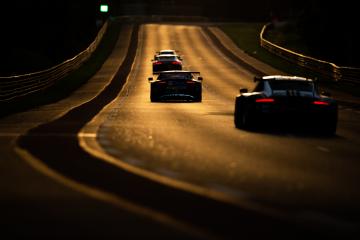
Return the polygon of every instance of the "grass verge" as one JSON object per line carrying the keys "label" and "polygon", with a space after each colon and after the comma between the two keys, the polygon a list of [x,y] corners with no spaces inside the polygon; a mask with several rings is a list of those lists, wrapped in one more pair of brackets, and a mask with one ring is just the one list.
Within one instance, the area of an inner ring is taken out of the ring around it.
{"label": "grass verge", "polygon": [[[259,35],[265,23],[235,23],[220,25],[220,29],[226,33],[235,43],[237,46],[251,56],[290,75],[302,76],[315,79],[315,78],[320,80],[320,86],[331,91],[341,91],[352,95],[353,96],[360,97],[360,92],[358,87],[353,84],[341,82],[336,82],[330,81],[319,74],[296,65],[269,52],[260,46],[259,41]],[[294,48],[301,49],[307,48],[299,43],[296,45],[293,40],[295,36],[291,35],[291,43]],[[282,35],[282,42],[286,41],[286,35]]]}
{"label": "grass verge", "polygon": [[0,117],[2,117],[19,112],[25,111],[33,108],[39,106],[55,102],[67,97],[84,84],[99,70],[112,51],[116,43],[121,27],[121,23],[118,21],[110,21],[109,23],[108,29],[98,47],[88,61],[83,64],[79,69],[71,73],[60,81],[59,81],[51,87],[39,92],[27,96],[18,100],[12,102],[0,103],[1,110]]}

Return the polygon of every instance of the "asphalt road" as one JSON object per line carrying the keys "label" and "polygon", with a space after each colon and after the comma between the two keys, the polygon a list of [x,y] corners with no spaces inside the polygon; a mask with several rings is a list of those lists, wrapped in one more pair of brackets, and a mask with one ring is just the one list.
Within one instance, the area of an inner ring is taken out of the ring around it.
{"label": "asphalt road", "polygon": [[[338,128],[336,136],[330,137],[318,135],[297,127],[282,129],[280,128],[254,132],[235,129],[233,121],[234,98],[240,87],[252,87],[254,74],[236,64],[223,55],[198,26],[184,25],[167,25],[147,24],[141,28],[137,55],[128,81],[120,95],[109,107],[97,134],[101,146],[110,154],[123,161],[159,174],[245,199],[249,199],[261,205],[289,212],[295,217],[309,220],[333,223],[337,226],[346,226],[355,220],[359,222],[360,194],[358,184],[360,180],[360,140],[359,136],[360,122],[359,110],[340,107]],[[200,71],[203,78],[203,103],[178,102],[174,103],[151,103],[149,99],[149,84],[146,79],[151,75],[151,58],[158,49],[177,49],[183,57],[185,70]]]}
{"label": "asphalt road", "polygon": [[[124,76],[113,74],[124,59],[129,33],[122,34],[122,39],[103,70],[69,99],[25,113],[21,113],[1,120],[0,149],[2,153],[0,194],[3,214],[0,222],[6,233],[16,237],[91,238],[121,238],[210,239],[214,238],[247,239],[284,236],[294,239],[300,232],[299,239],[312,236],[313,232],[295,231],[294,222],[322,230],[320,236],[344,236],[348,239],[355,234],[359,235],[359,151],[359,113],[357,109],[340,106],[338,131],[335,137],[317,135],[303,129],[291,128],[278,128],[254,132],[235,129],[233,122],[234,99],[240,87],[252,87],[253,72],[227,58],[203,31],[201,27],[194,25],[147,24],[140,27],[136,56],[126,83],[117,97],[102,110],[103,105],[116,96],[121,86],[117,81],[124,81]],[[168,103],[151,103],[149,96],[150,87],[147,79],[151,74],[151,60],[156,50],[174,47],[184,57],[184,69],[200,71],[203,78],[203,103],[178,102]],[[276,217],[272,218],[271,213],[292,218],[290,222],[282,222]],[[237,204],[223,204],[220,198],[225,202],[230,200]],[[23,133],[25,137],[17,139]]]}
{"label": "asphalt road", "polygon": [[[67,116],[72,109],[80,109],[83,104],[90,101],[104,91],[114,77],[121,77],[122,73],[116,74],[118,69],[122,70],[129,48],[133,29],[131,25],[120,25],[121,29],[117,43],[112,53],[99,71],[88,82],[69,97],[58,102],[35,108],[28,111],[11,115],[0,119],[0,213],[0,239],[136,239],[152,238],[193,239],[194,235],[187,230],[175,228],[169,224],[164,224],[167,218],[137,206],[123,199],[85,182],[68,176],[71,169],[76,169],[76,175],[82,178],[89,166],[88,156],[84,156],[82,163],[75,168],[73,165],[81,150],[73,150],[69,148],[77,146],[77,132],[68,130],[75,126],[81,126],[85,121],[86,113],[70,122],[64,121],[52,128],[46,127],[57,120]],[[27,144],[32,147],[20,147],[20,143],[23,138],[28,140]],[[112,86],[115,95],[123,84]],[[47,129],[43,132],[35,132],[39,126]],[[42,156],[37,155],[35,150],[39,150]],[[33,130],[36,136],[30,136]],[[69,147],[64,142],[73,144]],[[96,108],[92,113],[97,114]]]}

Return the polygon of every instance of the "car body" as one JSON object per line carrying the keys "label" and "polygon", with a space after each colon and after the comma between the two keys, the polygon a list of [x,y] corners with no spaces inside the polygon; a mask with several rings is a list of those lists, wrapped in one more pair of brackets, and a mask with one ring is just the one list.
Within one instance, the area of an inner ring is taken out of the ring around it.
{"label": "car body", "polygon": [[169,54],[172,55],[177,55],[177,54],[176,50],[170,49],[163,49],[159,51],[158,50],[157,55]]}
{"label": "car body", "polygon": [[156,52],[155,56],[154,54],[154,58],[155,60],[157,56],[160,55],[175,55],[179,58],[178,59],[182,60],[181,56],[180,56],[176,50],[170,49],[163,49],[161,50]]}
{"label": "car body", "polygon": [[314,129],[320,130],[325,133],[334,134],[336,131],[338,116],[338,108],[337,101],[325,93],[320,93],[316,81],[307,78],[292,76],[270,75],[269,76],[255,77],[256,86],[251,93],[246,89],[240,89],[240,94],[236,97],[235,101],[234,122],[236,127],[246,129],[253,128],[256,126],[278,124],[288,125],[295,128],[300,125],[311,127]]}
{"label": "car body", "polygon": [[198,102],[202,102],[202,77],[200,76],[200,72],[187,71],[181,70],[173,70],[171,71],[164,71],[156,73],[157,77],[155,80],[153,77],[148,78],[150,85],[150,99],[152,102],[172,100],[188,100]]}
{"label": "car body", "polygon": [[182,62],[177,55],[165,54],[161,55],[156,55],[152,61],[152,66],[153,72],[165,71],[170,70],[182,70]]}

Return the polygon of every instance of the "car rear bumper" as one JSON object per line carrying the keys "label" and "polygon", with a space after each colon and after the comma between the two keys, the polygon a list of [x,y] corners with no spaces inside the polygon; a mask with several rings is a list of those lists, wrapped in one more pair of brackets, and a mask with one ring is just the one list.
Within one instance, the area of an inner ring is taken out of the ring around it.
{"label": "car rear bumper", "polygon": [[194,100],[196,101],[201,99],[201,85],[199,84],[195,86],[184,86],[180,88],[172,88],[168,86],[152,86],[152,94],[159,100],[190,100],[190,101]]}
{"label": "car rear bumper", "polygon": [[318,111],[311,110],[303,111],[305,110],[299,111],[294,110],[278,111],[256,111],[252,113],[252,119],[259,125],[275,125],[284,126],[288,125],[295,126],[320,126],[329,122],[337,122],[337,111],[332,109],[325,110],[316,110]]}

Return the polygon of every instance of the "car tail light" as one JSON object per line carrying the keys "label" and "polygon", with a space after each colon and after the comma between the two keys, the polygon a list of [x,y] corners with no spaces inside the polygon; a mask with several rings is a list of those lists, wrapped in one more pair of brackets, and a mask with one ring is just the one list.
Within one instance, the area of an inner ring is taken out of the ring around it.
{"label": "car tail light", "polygon": [[182,63],[178,61],[173,61],[172,64],[176,65],[180,65]]}
{"label": "car tail light", "polygon": [[319,105],[328,106],[329,104],[329,103],[325,101],[321,101],[317,100],[319,101],[315,101],[311,103],[315,105]]}
{"label": "car tail light", "polygon": [[256,102],[259,103],[272,103],[276,101],[272,98],[259,98],[261,99],[256,99]]}
{"label": "car tail light", "polygon": [[153,61],[153,65],[159,65],[163,63],[159,61],[158,61],[154,62]]}

